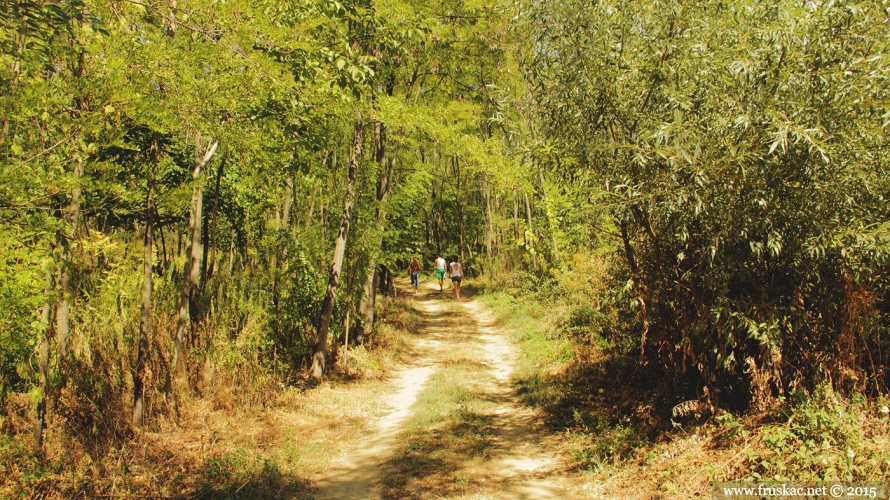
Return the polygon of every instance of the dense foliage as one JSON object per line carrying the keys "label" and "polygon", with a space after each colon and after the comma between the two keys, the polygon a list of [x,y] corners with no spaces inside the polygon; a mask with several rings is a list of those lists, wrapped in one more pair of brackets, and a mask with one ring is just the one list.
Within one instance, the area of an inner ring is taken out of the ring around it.
{"label": "dense foliage", "polygon": [[462,0],[111,0],[4,1],[0,9],[0,428],[20,443],[29,438],[12,421],[35,421],[32,454],[42,455],[44,429],[56,425],[56,447],[66,438],[100,455],[106,442],[179,413],[181,400],[230,386],[242,405],[260,404],[275,390],[304,383],[308,368],[345,341],[374,342],[375,294],[392,292],[392,279],[416,255],[429,271],[436,253],[462,261],[469,276],[487,273],[518,294],[564,295],[577,304],[561,324],[578,337],[654,382],[662,415],[681,400],[698,400],[711,409],[765,409],[790,396],[805,399],[817,386],[862,393],[887,392],[890,363],[890,301],[889,40],[890,8],[885,2],[709,0],[513,2]]}
{"label": "dense foliage", "polygon": [[544,135],[539,157],[545,167],[569,186],[566,190],[575,200],[593,200],[591,211],[599,234],[611,234],[621,258],[616,264],[614,291],[627,297],[618,307],[635,310],[635,334],[641,362],[654,361],[666,374],[666,392],[735,407],[766,404],[788,391],[828,377],[840,387],[874,390],[887,388],[888,236],[888,116],[887,5],[871,2],[636,2],[608,1],[591,5],[574,2],[530,8],[525,15],[535,34],[526,69],[534,88]]}
{"label": "dense foliage", "polygon": [[[500,150],[501,136],[485,117],[497,107],[494,84],[512,60],[504,56],[508,33],[503,9],[450,2],[282,2],[272,1],[100,2],[69,0],[54,3],[15,1],[0,5],[2,64],[2,135],[0,139],[0,282],[3,311],[0,328],[0,392],[31,392],[38,409],[34,453],[40,453],[44,414],[54,412],[85,436],[112,437],[126,432],[131,406],[134,426],[156,413],[175,413],[178,394],[211,391],[223,380],[244,389],[239,395],[246,404],[259,402],[267,386],[299,382],[312,352],[346,193],[355,185],[355,208],[333,315],[332,340],[341,341],[347,327],[361,334],[372,331],[374,317],[359,314],[369,300],[373,312],[374,278],[385,283],[414,254],[431,263],[436,250],[473,260],[494,238],[490,215],[480,209],[481,189],[497,176],[502,187],[520,167]],[[348,178],[354,113],[364,133],[354,181]]]}

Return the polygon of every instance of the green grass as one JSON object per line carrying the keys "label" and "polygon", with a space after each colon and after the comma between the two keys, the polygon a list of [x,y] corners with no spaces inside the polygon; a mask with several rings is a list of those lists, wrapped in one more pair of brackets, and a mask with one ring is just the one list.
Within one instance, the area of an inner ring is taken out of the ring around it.
{"label": "green grass", "polygon": [[553,371],[572,361],[575,355],[572,342],[555,334],[553,328],[561,314],[561,308],[538,302],[519,300],[505,293],[495,292],[476,296],[480,301],[493,311],[500,321],[501,326],[512,334],[520,349],[520,356],[513,376],[525,403],[530,406],[539,407],[561,400],[563,396],[561,388],[557,385],[548,383]]}

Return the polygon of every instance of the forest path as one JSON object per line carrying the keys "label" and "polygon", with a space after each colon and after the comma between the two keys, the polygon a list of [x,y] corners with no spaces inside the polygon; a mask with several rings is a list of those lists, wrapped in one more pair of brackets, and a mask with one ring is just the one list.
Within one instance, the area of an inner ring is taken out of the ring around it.
{"label": "forest path", "polygon": [[453,498],[531,499],[571,498],[562,461],[548,450],[553,439],[543,430],[541,417],[521,404],[516,390],[512,385],[511,374],[518,355],[508,333],[498,328],[496,318],[486,307],[469,296],[457,303],[451,290],[439,291],[437,281],[423,283],[420,293],[413,296],[412,306],[422,318],[413,343],[413,362],[398,373],[392,381],[392,392],[382,396],[390,403],[391,411],[379,420],[373,434],[360,443],[354,443],[322,477],[316,478],[317,499]]}

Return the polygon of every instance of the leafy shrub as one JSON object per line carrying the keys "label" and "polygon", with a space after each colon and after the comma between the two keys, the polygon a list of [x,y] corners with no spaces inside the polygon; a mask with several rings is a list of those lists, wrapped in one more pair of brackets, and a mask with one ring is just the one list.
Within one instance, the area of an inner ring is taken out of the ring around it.
{"label": "leafy shrub", "polygon": [[885,401],[869,401],[860,394],[848,399],[836,394],[828,384],[822,384],[809,396],[794,407],[784,423],[766,426],[760,436],[760,446],[748,458],[752,478],[787,479],[802,481],[869,481],[887,477],[890,472],[890,448],[888,440],[890,428]]}
{"label": "leafy shrub", "polygon": [[601,416],[579,411],[575,409],[573,414],[576,427],[574,431],[567,431],[571,438],[574,458],[577,466],[581,468],[594,470],[607,465],[615,465],[634,456],[637,449],[645,444],[648,440],[645,434],[640,432],[634,425],[612,424]]}
{"label": "leafy shrub", "polygon": [[890,243],[886,194],[890,188],[885,166],[890,146],[885,134],[887,97],[881,90],[887,70],[888,41],[876,28],[886,16],[881,5],[865,2],[802,5],[786,0],[736,9],[721,1],[645,3],[611,0],[594,4],[571,0],[556,7],[529,3],[529,21],[543,50],[531,75],[544,91],[536,95],[547,143],[539,155],[542,163],[575,185],[599,186],[579,191],[579,204],[598,196],[609,223],[599,233],[610,235],[623,279],[611,283],[621,316],[632,318],[642,360],[660,365],[670,381],[694,376],[701,394],[722,407],[765,409],[795,386],[808,386],[828,376],[846,393],[886,390],[890,354],[887,268]]}

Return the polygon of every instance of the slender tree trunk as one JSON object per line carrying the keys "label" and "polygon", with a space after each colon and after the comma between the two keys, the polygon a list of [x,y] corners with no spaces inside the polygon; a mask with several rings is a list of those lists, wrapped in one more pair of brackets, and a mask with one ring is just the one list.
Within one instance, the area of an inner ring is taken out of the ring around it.
{"label": "slender tree trunk", "polygon": [[214,142],[211,147],[201,155],[202,144],[199,136],[196,140],[196,156],[195,167],[192,177],[195,183],[190,205],[189,235],[186,260],[180,297],[180,303],[174,352],[173,369],[178,370],[186,327],[190,325],[193,330],[198,317],[198,297],[202,252],[201,248],[202,196],[202,191],[200,183],[201,174],[207,163],[216,152],[219,142]]}
{"label": "slender tree trunk", "polygon": [[70,294],[70,289],[68,263],[70,260],[70,251],[66,244],[62,253],[62,261],[59,267],[59,275],[58,279],[59,289],[59,299],[57,304],[56,317],[56,337],[57,351],[62,362],[68,361],[68,348],[70,329],[70,307],[68,298]]}
{"label": "slender tree trunk", "polygon": [[348,353],[349,343],[350,321],[350,317],[351,309],[347,307],[343,328],[344,334],[344,351]]}
{"label": "slender tree trunk", "polygon": [[203,281],[204,284],[212,278],[215,269],[217,249],[216,238],[220,193],[221,179],[224,174],[224,168],[227,160],[228,144],[223,142],[220,161],[217,171],[214,193],[214,198],[212,210],[210,216],[211,221],[209,234],[205,243],[203,261],[204,269],[202,273],[205,278]]}
{"label": "slender tree trunk", "polygon": [[431,212],[433,219],[433,237],[434,237],[437,254],[441,254],[441,219],[439,210],[438,210],[436,185],[435,178],[431,183]]}
{"label": "slender tree trunk", "polygon": [[[293,194],[293,180],[289,177],[286,182],[284,199],[282,204],[284,209],[280,211],[276,209],[276,230],[280,232],[286,231],[290,223],[290,216]],[[276,312],[280,301],[280,296],[282,267],[281,263],[282,257],[281,245],[276,242],[272,265],[274,270],[273,289],[272,299]]]}
{"label": "slender tree trunk", "polygon": [[57,349],[61,360],[67,362],[68,354],[68,347],[70,332],[70,282],[71,242],[77,237],[80,220],[80,202],[81,190],[78,183],[83,173],[83,160],[77,160],[74,167],[75,185],[72,189],[70,204],[67,211],[68,221],[70,225],[70,229],[63,239],[62,251],[62,261],[59,267],[59,276],[60,294],[56,316],[57,323],[56,330]]}
{"label": "slender tree trunk", "polygon": [[[143,427],[144,417],[146,374],[146,368],[150,355],[150,333],[153,281],[153,267],[154,241],[153,236],[155,209],[153,196],[154,180],[154,169],[148,175],[148,188],[146,197],[145,216],[145,225],[143,239],[143,281],[141,302],[140,333],[137,349],[137,359],[133,377],[134,383],[134,403],[132,419],[133,426],[139,428]],[[159,134],[154,132],[150,153],[153,168],[158,164],[159,156]],[[161,233],[163,242],[163,231]]]}
{"label": "slender tree trunk", "polygon": [[376,160],[380,167],[379,171],[376,195],[378,205],[376,211],[376,225],[378,233],[376,244],[372,249],[363,290],[363,295],[359,305],[359,311],[362,316],[362,335],[373,330],[375,318],[376,290],[375,284],[376,279],[378,252],[382,245],[383,231],[385,225],[386,211],[382,205],[391,190],[392,179],[397,153],[396,147],[390,159],[387,158],[385,125],[379,121],[375,123]]}
{"label": "slender tree trunk", "polygon": [[234,269],[235,247],[235,239],[233,238],[230,244],[229,257],[229,261],[227,271],[227,277],[231,277]]}
{"label": "slender tree trunk", "polygon": [[305,223],[304,227],[308,228],[313,217],[315,208],[315,204],[316,198],[321,196],[321,188],[316,187],[312,189],[312,193],[310,197],[310,204]]}
{"label": "slender tree trunk", "polygon": [[461,178],[458,155],[453,155],[452,160],[456,178],[455,198],[457,211],[459,240],[459,253],[461,263],[465,263],[465,256],[464,252],[465,242],[465,229],[462,205],[461,202]]}
{"label": "slender tree trunk", "polygon": [[149,185],[146,203],[146,216],[143,243],[143,277],[140,333],[137,350],[137,357],[134,375],[134,403],[132,419],[133,426],[139,428],[143,427],[143,414],[145,397],[146,365],[148,361],[150,341],[149,342],[152,300],[152,270],[153,248],[153,224],[154,202],[152,198],[153,187],[151,182]]}
{"label": "slender tree trunk", "polygon": [[283,204],[282,221],[282,225],[281,230],[286,231],[290,226],[290,216],[293,204],[294,190],[294,178],[289,176],[286,180],[286,188],[285,199]]}
{"label": "slender tree trunk", "polygon": [[169,266],[167,249],[166,245],[165,236],[165,232],[162,226],[159,231],[161,245],[162,261],[163,263],[159,270],[161,273],[165,273]]}
{"label": "slender tree trunk", "polygon": [[553,250],[553,257],[557,263],[560,259],[557,237],[556,233],[557,227],[554,218],[553,210],[550,204],[547,191],[543,172],[543,168],[539,164],[538,168],[544,204],[546,209],[547,218],[551,235]]}
{"label": "slender tree trunk", "polygon": [[641,338],[639,364],[645,363],[645,345],[650,325],[648,317],[647,302],[646,294],[640,279],[637,275],[638,265],[630,238],[628,228],[628,222],[623,218],[618,221],[625,253],[632,278],[633,289],[637,295],[639,303],[640,311],[639,316],[642,321],[643,327]]}
{"label": "slender tree trunk", "polygon": [[309,380],[311,384],[316,385],[322,381],[325,369],[326,351],[330,324],[345,253],[346,246],[350,225],[355,193],[356,175],[361,156],[362,137],[363,125],[361,113],[356,109],[354,116],[354,137],[351,151],[347,183],[347,190],[344,205],[344,211],[338,236],[336,242],[327,291],[325,296],[319,321],[318,334],[314,348],[312,364],[309,373]]}
{"label": "slender tree trunk", "polygon": [[526,246],[531,250],[532,256],[533,265],[537,270],[537,260],[536,253],[533,252],[535,237],[534,239],[533,221],[531,209],[528,194],[524,192],[524,197],[526,209],[528,230],[530,241],[526,241]]}
{"label": "slender tree trunk", "polygon": [[490,261],[492,256],[493,238],[494,240],[493,230],[491,205],[490,194],[490,185],[487,180],[483,180],[483,184],[485,203],[485,230],[486,256],[490,266]]}
{"label": "slender tree trunk", "polygon": [[40,398],[37,404],[33,448],[32,452],[35,457],[42,456],[43,436],[46,422],[47,404],[47,394],[49,390],[48,379],[50,347],[50,339],[52,335],[51,317],[52,305],[51,295],[54,287],[53,273],[49,268],[46,272],[45,291],[44,290],[45,300],[41,316],[41,321],[44,331],[40,341],[39,355],[37,360],[40,389]]}
{"label": "slender tree trunk", "polygon": [[514,238],[514,242],[519,242],[519,226],[518,222],[519,214],[519,208],[518,197],[516,187],[513,190],[513,220]]}
{"label": "slender tree trunk", "polygon": [[181,258],[182,254],[182,231],[178,228],[174,231],[176,231],[176,255],[175,259]]}

